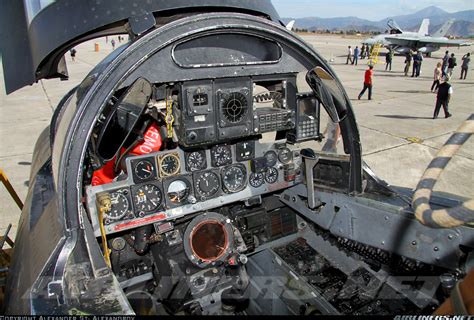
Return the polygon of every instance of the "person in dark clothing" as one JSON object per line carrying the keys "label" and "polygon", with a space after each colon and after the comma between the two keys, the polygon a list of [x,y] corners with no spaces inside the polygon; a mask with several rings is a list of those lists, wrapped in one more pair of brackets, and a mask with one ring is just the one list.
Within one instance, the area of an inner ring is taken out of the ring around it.
{"label": "person in dark clothing", "polygon": [[445,118],[449,118],[453,115],[449,113],[448,107],[452,93],[453,93],[453,89],[450,83],[449,84],[450,77],[448,73],[445,77],[445,81],[439,85],[438,90],[435,108],[434,110],[433,119],[437,119],[441,106],[443,107],[444,115],[445,113]]}
{"label": "person in dark clothing", "polygon": [[359,101],[363,95],[368,88],[368,100],[373,100],[371,99],[372,95],[372,82],[373,70],[373,66],[369,64],[369,68],[365,71],[364,80],[364,84],[363,88],[358,97]]}
{"label": "person in dark clothing", "polygon": [[364,44],[363,44],[361,48],[361,59],[365,59],[366,51],[365,53],[365,48],[366,48]]}
{"label": "person in dark clothing", "polygon": [[75,48],[71,48],[73,49],[70,49],[70,55],[73,62],[75,61],[76,54],[77,52]]}
{"label": "person in dark clothing", "polygon": [[448,73],[451,78],[452,74],[452,73],[455,66],[457,66],[456,58],[454,53],[452,53],[450,58],[448,60],[448,64],[447,75]]}
{"label": "person in dark clothing", "polygon": [[447,73],[448,64],[449,56],[449,51],[446,51],[444,56],[442,60],[442,76],[445,76]]}
{"label": "person in dark clothing", "polygon": [[408,74],[412,61],[412,56],[411,49],[410,51],[406,53],[405,64],[404,72],[405,76],[408,76]]}
{"label": "person in dark clothing", "polygon": [[390,48],[389,50],[386,54],[385,59],[386,57],[386,65],[385,70],[389,69],[391,71],[392,66],[392,62],[393,52]]}
{"label": "person in dark clothing", "polygon": [[423,59],[422,53],[418,51],[416,55],[413,56],[413,66],[412,77],[419,77],[419,76],[421,72],[421,67]]}
{"label": "person in dark clothing", "polygon": [[418,54],[414,54],[416,55],[413,55],[413,61],[412,76],[410,77],[415,77],[415,75],[417,71],[419,61],[418,58]]}
{"label": "person in dark clothing", "polygon": [[469,67],[470,59],[470,53],[468,53],[462,57],[461,73],[460,78],[465,80],[466,78]]}
{"label": "person in dark clothing", "polygon": [[418,61],[416,73],[416,77],[419,77],[421,72],[421,68],[423,60],[423,56],[421,52],[418,51],[417,53]]}

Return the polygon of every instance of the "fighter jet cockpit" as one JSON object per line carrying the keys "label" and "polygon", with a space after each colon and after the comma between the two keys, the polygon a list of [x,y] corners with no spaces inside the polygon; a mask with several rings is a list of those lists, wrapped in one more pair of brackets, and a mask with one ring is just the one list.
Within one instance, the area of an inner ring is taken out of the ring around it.
{"label": "fighter jet cockpit", "polygon": [[[463,277],[472,255],[474,232],[464,225],[451,229],[433,229],[418,222],[413,213],[410,190],[396,190],[377,177],[362,161],[362,148],[354,113],[344,88],[323,56],[278,21],[270,1],[245,1],[237,8],[233,1],[209,1],[218,4],[186,11],[183,7],[132,16],[108,29],[111,34],[123,26],[131,38],[95,67],[77,88],[68,93],[58,106],[43,148],[51,149],[35,159],[38,177],[30,189],[50,186],[52,193],[35,192],[30,201],[43,201],[42,211],[32,221],[28,212],[19,231],[18,255],[37,257],[28,267],[16,260],[11,269],[34,268],[29,284],[11,276],[8,313],[189,315],[429,314],[447,299],[446,286]],[[437,201],[438,206],[457,205],[457,200]],[[29,298],[11,303],[26,292]],[[60,61],[48,55],[45,61]]]}

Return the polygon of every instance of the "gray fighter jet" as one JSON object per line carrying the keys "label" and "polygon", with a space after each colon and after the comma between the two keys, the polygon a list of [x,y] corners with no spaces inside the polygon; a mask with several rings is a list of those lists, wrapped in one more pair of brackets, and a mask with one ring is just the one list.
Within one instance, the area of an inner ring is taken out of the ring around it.
{"label": "gray fighter jet", "polygon": [[447,38],[446,34],[454,22],[454,20],[450,20],[446,21],[441,28],[431,35],[428,35],[429,19],[424,19],[418,32],[407,32],[402,30],[395,21],[391,19],[387,23],[389,28],[389,33],[378,35],[367,39],[362,42],[365,44],[374,45],[378,43],[382,44],[385,47],[393,49],[398,53],[405,53],[410,50],[417,51],[428,54],[437,51],[442,47],[461,46],[468,46],[472,44],[464,40],[452,40]]}

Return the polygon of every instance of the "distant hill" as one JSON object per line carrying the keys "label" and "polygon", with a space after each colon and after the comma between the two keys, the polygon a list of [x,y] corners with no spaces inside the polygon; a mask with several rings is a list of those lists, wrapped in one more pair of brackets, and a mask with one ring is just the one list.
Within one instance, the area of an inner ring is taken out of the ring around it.
{"label": "distant hill", "polygon": [[391,19],[395,20],[401,28],[410,31],[417,31],[422,20],[426,18],[430,19],[430,32],[435,32],[447,19],[455,19],[455,22],[447,34],[460,37],[474,36],[474,10],[469,10],[453,13],[449,13],[435,6],[430,6],[412,14],[388,17],[379,21],[372,21],[355,17],[345,17],[327,18],[311,17],[295,19],[289,18],[283,18],[282,20],[287,23],[291,20],[296,20],[295,24],[295,28],[313,30],[357,30],[363,32],[382,32],[387,30],[387,21]]}

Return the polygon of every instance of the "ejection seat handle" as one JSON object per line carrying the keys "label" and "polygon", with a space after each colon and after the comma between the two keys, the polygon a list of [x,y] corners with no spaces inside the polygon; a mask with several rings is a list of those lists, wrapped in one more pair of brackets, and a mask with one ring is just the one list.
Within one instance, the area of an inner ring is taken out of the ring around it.
{"label": "ejection seat handle", "polygon": [[309,149],[302,149],[300,153],[304,160],[305,168],[305,173],[307,193],[308,207],[313,210],[318,204],[315,198],[314,181],[314,175],[313,170],[316,165],[319,161],[319,158],[313,150],[308,148]]}

